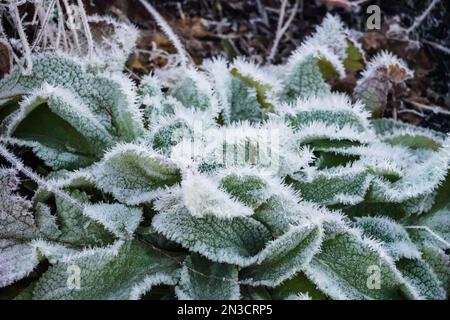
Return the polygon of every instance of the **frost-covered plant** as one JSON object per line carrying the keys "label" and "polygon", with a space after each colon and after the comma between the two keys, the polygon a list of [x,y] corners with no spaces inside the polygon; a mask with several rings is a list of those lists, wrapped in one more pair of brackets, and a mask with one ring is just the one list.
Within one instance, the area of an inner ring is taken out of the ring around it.
{"label": "frost-covered plant", "polygon": [[[177,297],[183,299],[447,299],[449,290],[450,211],[449,138],[443,134],[395,121],[370,117],[392,84],[413,75],[400,59],[383,52],[368,63],[353,98],[332,91],[326,80],[360,70],[366,64],[362,50],[337,18],[328,15],[321,26],[292,54],[286,64],[259,66],[243,58],[228,62],[218,57],[198,67],[187,65],[145,77],[138,87],[118,71],[117,59],[112,59],[113,67],[104,68],[105,60],[87,60],[63,54],[33,55],[33,73],[24,76],[18,67],[0,81],[1,156],[14,165],[0,170],[0,287],[8,286],[30,274],[44,260],[50,263],[49,269],[34,276],[30,286],[18,294],[18,299],[125,299]],[[46,166],[38,168],[46,177],[41,178],[11,154],[13,146],[30,147]],[[38,183],[31,201],[21,196],[19,172]]]}

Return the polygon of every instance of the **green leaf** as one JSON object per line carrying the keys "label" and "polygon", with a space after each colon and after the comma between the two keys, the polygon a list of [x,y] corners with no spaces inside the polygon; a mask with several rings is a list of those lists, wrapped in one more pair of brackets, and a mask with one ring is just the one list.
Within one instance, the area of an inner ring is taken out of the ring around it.
{"label": "green leaf", "polygon": [[120,238],[131,238],[142,219],[142,209],[138,208],[129,207],[119,204],[96,204],[85,207],[83,214],[87,216],[101,224],[109,231],[116,236]]}
{"label": "green leaf", "polygon": [[426,299],[435,300],[443,300],[446,298],[446,294],[444,290],[441,286],[441,282],[439,280],[436,275],[427,263],[420,259],[408,259],[404,258],[395,263],[398,268],[406,280],[414,289],[419,297]]}
{"label": "green leaf", "polygon": [[185,107],[200,110],[206,110],[210,108],[218,108],[212,105],[218,104],[217,103],[212,93],[212,89],[207,79],[204,74],[192,68],[184,70],[180,82],[175,88],[171,90],[171,95],[181,102]]}
{"label": "green leaf", "polygon": [[347,39],[346,56],[345,60],[343,62],[345,68],[347,72],[352,72],[359,71],[364,68],[365,63],[364,59],[364,55],[361,49],[357,44],[356,42]]}
{"label": "green leaf", "polygon": [[354,229],[349,229],[340,222],[334,222],[330,221],[326,229],[327,239],[322,243],[321,250],[312,260],[305,270],[307,277],[323,292],[332,299],[397,299],[405,296],[401,292],[404,285],[404,281],[391,259],[379,246],[376,242],[364,238]]}
{"label": "green leaf", "polygon": [[35,220],[31,211],[31,202],[14,192],[19,186],[19,181],[15,171],[11,169],[4,169],[0,167],[0,239],[5,238],[11,238],[21,240],[29,240],[36,236],[38,232]]}
{"label": "green leaf", "polygon": [[[60,227],[61,235],[59,240],[77,245],[103,245],[111,242],[113,239],[112,235],[103,226],[87,216],[83,213],[84,207],[80,208],[67,200],[57,196],[55,197],[57,221]],[[77,190],[69,193],[69,195],[83,205],[88,204],[89,198],[86,193]]]}
{"label": "green leaf", "polygon": [[[162,283],[174,285],[178,279],[180,257],[174,256],[157,251],[137,242],[118,242],[109,247],[88,249],[78,254],[73,255],[49,268],[47,272],[39,279],[33,291],[33,299],[56,299],[73,300],[96,299],[103,300],[134,299],[138,298],[151,289],[151,286]],[[70,276],[76,276],[79,270],[80,287],[77,288],[76,279]]]}
{"label": "green leaf", "polygon": [[282,77],[283,81],[282,88],[280,92],[280,97],[282,101],[288,102],[292,102],[299,98],[303,98],[313,96],[324,96],[330,93],[330,86],[323,80],[331,76],[335,76],[342,77],[345,72],[340,58],[337,56],[326,47],[319,44],[309,43],[305,43],[292,54],[284,68],[284,73]]}
{"label": "green leaf", "polygon": [[[34,90],[40,88],[45,84],[55,87],[67,89],[73,95],[80,99],[109,131],[112,134],[120,137],[124,140],[128,142],[142,136],[144,131],[141,115],[137,105],[135,103],[135,93],[130,80],[120,75],[111,76],[107,78],[87,72],[83,67],[67,56],[58,56],[47,54],[43,54],[33,57],[33,71],[31,75],[27,76],[21,75],[13,87],[9,89],[11,93],[20,95],[28,94]],[[10,78],[16,76],[16,71],[11,74],[0,82],[0,89],[3,83],[11,81]],[[14,70],[18,70],[17,66]]]}
{"label": "green leaf", "polygon": [[181,195],[179,190],[170,190],[160,199],[155,204],[157,209],[160,213],[153,218],[152,224],[155,229],[167,238],[180,244],[191,251],[199,253],[211,260],[215,262],[233,264],[244,266],[250,265],[256,261],[255,255],[264,248],[265,243],[270,240],[270,235],[267,229],[259,222],[253,219],[244,217],[237,217],[230,220],[220,219],[214,216],[210,216],[203,218],[197,218],[191,215],[185,206],[180,202]]}
{"label": "green leaf", "polygon": [[264,109],[273,110],[273,106],[267,101],[267,92],[271,90],[272,86],[267,83],[262,83],[255,79],[250,76],[246,76],[241,74],[237,68],[232,68],[230,72],[236,78],[243,81],[246,85],[255,90],[256,94],[256,98],[261,108]]}
{"label": "green leaf", "polygon": [[240,201],[246,205],[254,209],[260,206],[266,199],[267,185],[264,180],[257,176],[235,174],[231,174],[226,176],[221,180],[220,184],[222,188],[232,196]]}
{"label": "green leaf", "polygon": [[[55,169],[74,169],[92,164],[96,160],[96,156],[87,139],[80,134],[66,122],[52,113],[44,104],[33,111],[12,134],[19,139],[27,141],[23,145],[32,147],[38,156]],[[32,142],[38,142],[37,146]]]}
{"label": "green leaf", "polygon": [[51,213],[50,207],[42,203],[36,203],[36,211],[35,218],[37,227],[40,233],[44,235],[45,238],[53,240],[57,239],[61,236],[61,232],[57,224],[56,216]]}
{"label": "green leaf", "polygon": [[291,279],[285,281],[277,287],[273,289],[274,291],[273,299],[286,299],[291,296],[301,294],[307,294],[314,300],[323,300],[328,299],[322,292],[318,290],[314,283],[312,283],[303,273],[299,273]]}
{"label": "green leaf", "polygon": [[324,59],[317,59],[317,64],[320,70],[320,72],[322,76],[325,80],[330,80],[328,79],[334,78],[338,79],[340,75],[338,71],[333,64],[333,63],[328,60]]}
{"label": "green leaf", "polygon": [[424,148],[428,148],[436,151],[442,146],[436,143],[435,141],[428,137],[424,136],[405,134],[399,134],[399,135],[383,139],[386,142],[394,145],[399,144],[406,146],[413,149]]}
{"label": "green leaf", "polygon": [[438,188],[437,188],[433,206],[430,210],[430,212],[434,212],[440,210],[446,206],[450,205],[450,201],[448,198],[448,194],[450,194],[450,171],[449,171],[444,179]]}
{"label": "green leaf", "polygon": [[37,253],[35,249],[31,245],[11,240],[1,239],[0,237],[0,289],[10,284],[27,276],[38,265],[39,261]]}
{"label": "green leaf", "polygon": [[450,292],[450,255],[445,253],[445,251],[432,245],[424,245],[422,248],[422,259],[429,265],[436,275],[445,291],[446,291],[446,296],[448,299]]}
{"label": "green leaf", "polygon": [[364,167],[356,166],[338,167],[320,170],[312,173],[310,177],[304,174],[299,174],[294,177],[293,186],[300,191],[301,196],[306,200],[322,204],[330,205],[338,203],[349,204],[356,204],[363,201],[371,181],[373,177],[369,174]]}
{"label": "green leaf", "polygon": [[270,253],[256,265],[245,268],[240,272],[240,278],[244,282],[253,285],[262,285],[274,287],[303,269],[310,261],[314,254],[318,253],[322,238],[322,231],[318,226],[308,225],[295,227],[266,246],[265,251]]}
{"label": "green leaf", "polygon": [[383,247],[395,261],[404,258],[410,259],[413,258],[420,258],[420,253],[410,238],[406,230],[399,224],[387,218],[381,217],[365,217],[361,218],[357,218],[356,221],[355,226],[360,227],[366,236],[379,241]]}
{"label": "green leaf", "polygon": [[238,281],[238,267],[231,265],[212,262],[204,258],[197,254],[192,254],[186,258],[182,270],[179,284],[176,288],[176,293],[179,299],[186,300],[238,300],[240,296],[240,289]]}
{"label": "green leaf", "polygon": [[105,192],[110,193],[117,199],[122,202],[130,205],[134,205],[150,201],[155,197],[155,193],[158,188],[172,185],[180,180],[180,175],[176,166],[160,155],[150,149],[137,145],[126,144],[117,146],[105,155],[102,161],[96,164],[91,170],[92,180],[98,188]]}
{"label": "green leaf", "polygon": [[8,134],[20,140],[15,143],[30,146],[46,163],[56,169],[72,169],[88,165],[95,161],[104,150],[112,145],[115,139],[108,132],[95,116],[83,103],[79,101],[67,90],[51,88],[48,86],[33,93],[31,97],[21,103],[20,110],[11,116],[8,126]]}
{"label": "green leaf", "polygon": [[377,119],[373,121],[374,127],[381,140],[393,145],[399,145],[414,149],[425,149],[437,151],[443,146],[446,138],[445,134],[428,129],[414,126],[406,123],[389,119]]}

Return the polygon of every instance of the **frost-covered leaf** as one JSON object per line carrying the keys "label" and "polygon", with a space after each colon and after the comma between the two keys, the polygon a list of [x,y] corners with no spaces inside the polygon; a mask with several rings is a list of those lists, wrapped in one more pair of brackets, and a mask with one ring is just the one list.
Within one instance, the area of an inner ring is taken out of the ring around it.
{"label": "frost-covered leaf", "polygon": [[436,194],[434,198],[434,202],[432,207],[429,211],[434,212],[439,211],[450,205],[450,202],[448,198],[448,194],[450,194],[450,169],[445,178],[438,187],[435,192]]}
{"label": "frost-covered leaf", "polygon": [[404,281],[389,255],[375,241],[365,238],[355,229],[348,228],[342,221],[330,220],[325,230],[325,234],[330,236],[322,243],[320,252],[315,256],[307,267],[305,273],[310,280],[316,284],[318,288],[331,298],[336,299],[397,299],[405,295],[400,292],[404,287]]}
{"label": "frost-covered leaf", "polygon": [[442,209],[425,215],[421,217],[417,220],[416,224],[426,226],[432,230],[450,244],[450,205]]}
{"label": "frost-covered leaf", "polygon": [[409,284],[413,291],[419,298],[430,299],[443,299],[446,295],[444,290],[440,281],[430,266],[421,258],[421,254],[416,246],[411,240],[406,230],[400,225],[386,218],[374,218],[366,217],[357,220],[356,225],[361,228],[366,236],[371,237],[380,242],[380,243],[394,259],[396,267],[401,273],[403,277]]}
{"label": "frost-covered leaf", "polygon": [[440,249],[444,250],[448,250],[450,247],[450,243],[445,239],[433,230],[426,226],[422,226],[418,225],[419,226],[406,226],[407,230],[410,237],[416,244],[420,248],[424,246],[433,246]]}
{"label": "frost-covered leaf", "polygon": [[387,97],[394,84],[400,83],[412,77],[413,73],[405,64],[404,62],[388,52],[382,52],[371,59],[366,68],[362,74],[362,78],[358,81],[354,91],[354,98],[361,100],[372,114],[373,118],[380,118],[386,105]]}
{"label": "frost-covered leaf", "polygon": [[61,233],[59,240],[62,241],[74,244],[83,245],[102,245],[111,242],[113,239],[112,235],[100,224],[83,213],[84,207],[84,205],[88,203],[89,198],[86,193],[77,190],[69,193],[71,197],[79,202],[83,207],[79,207],[75,204],[65,199],[58,196],[55,197],[56,209],[56,214]]}
{"label": "frost-covered leaf", "polygon": [[291,277],[304,268],[310,261],[314,254],[318,253],[322,238],[322,231],[318,226],[310,225],[293,227],[287,232],[267,245],[265,249],[260,254],[260,258],[256,265],[245,268],[240,272],[240,278],[244,282],[253,285],[263,285],[272,287],[276,286],[285,280]]}
{"label": "frost-covered leaf", "polygon": [[302,273],[298,273],[296,276],[283,282],[283,283],[273,289],[274,293],[274,299],[287,299],[288,297],[295,296],[302,294],[306,294],[314,300],[324,300],[328,297],[318,290],[314,283],[313,283]]}
{"label": "frost-covered leaf", "polygon": [[399,224],[388,218],[376,217],[364,217],[356,220],[355,225],[363,231],[363,234],[379,241],[383,247],[395,261],[401,258],[405,258],[409,259],[414,258],[420,258],[420,253],[413,242],[411,240],[406,230]]}
{"label": "frost-covered leaf", "polygon": [[440,282],[443,288],[446,292],[446,297],[448,298],[450,294],[450,255],[445,253],[445,251],[440,248],[430,245],[425,244],[422,248],[422,258],[431,268]]}
{"label": "frost-covered leaf", "polygon": [[352,36],[350,31],[344,25],[338,16],[327,14],[320,25],[316,29],[314,33],[306,39],[306,42],[327,47],[342,60],[346,71],[357,71],[363,68],[365,62],[364,55],[361,47]]}
{"label": "frost-covered leaf", "polygon": [[220,181],[221,187],[233,197],[249,207],[255,209],[261,205],[269,197],[268,190],[269,186],[264,179],[257,175],[255,171],[253,174],[250,172],[246,173],[231,169],[227,172],[222,172],[223,177]]}
{"label": "frost-covered leaf", "polygon": [[[59,136],[57,131],[52,133],[47,126],[47,122],[37,119],[27,120],[28,116],[40,117],[39,112],[30,112],[33,110],[47,108],[51,114],[43,119],[53,119],[55,127],[61,130],[79,130],[78,135],[85,138],[89,143],[85,142],[81,144],[85,149],[100,143],[105,148],[105,142],[111,142],[111,136],[116,139],[129,142],[141,136],[144,131],[142,118],[136,103],[136,94],[131,81],[120,75],[109,75],[108,77],[91,73],[73,59],[63,55],[44,54],[35,56],[33,60],[33,72],[30,76],[19,75],[20,71],[17,67],[12,73],[0,81],[0,88],[11,82],[11,78],[17,79],[12,87],[8,87],[8,96],[31,96],[30,101],[25,100],[21,111],[9,116],[5,121],[10,124],[10,133],[20,135],[20,123],[26,127],[21,129],[43,130],[47,128],[46,134],[47,142],[52,138],[57,141],[65,136]],[[49,97],[47,89],[45,96],[51,99],[49,106],[42,105],[42,93],[36,92],[36,90],[49,87],[58,88],[56,96]],[[43,129],[32,125],[37,122],[44,124]],[[28,140],[38,138],[37,132],[36,135],[28,135]],[[71,146],[76,150],[81,145]],[[7,93],[0,92],[0,96]],[[93,149],[97,153],[102,151]]]}
{"label": "frost-covered leaf", "polygon": [[170,152],[171,148],[180,142],[184,139],[192,136],[192,131],[187,123],[180,119],[174,118],[168,123],[162,126],[155,128],[151,138],[151,147],[156,150],[162,153],[166,153]]}
{"label": "frost-covered leaf", "polygon": [[210,108],[213,113],[218,111],[218,103],[215,96],[213,95],[213,91],[205,75],[199,71],[192,68],[187,68],[183,73],[182,77],[180,77],[179,84],[175,84],[174,88],[171,89],[171,95],[177,99],[186,107],[204,111]]}
{"label": "frost-covered leaf", "polygon": [[221,186],[229,193],[248,206],[254,209],[254,214],[252,217],[261,222],[269,229],[273,236],[279,236],[287,232],[292,225],[303,223],[298,221],[306,219],[311,214],[320,212],[319,208],[307,203],[301,201],[300,195],[290,187],[286,185],[282,179],[272,176],[267,172],[262,171],[255,168],[244,168],[234,168],[219,170],[216,173],[216,178],[220,180]]}
{"label": "frost-covered leaf", "polygon": [[127,204],[133,205],[151,201],[154,197],[157,189],[166,186],[171,185],[179,181],[180,177],[178,170],[172,163],[150,149],[137,145],[126,144],[117,146],[105,155],[102,161],[97,164],[92,168],[91,175],[91,179],[95,184],[99,188],[105,192],[111,193],[116,199]]}
{"label": "frost-covered leaf", "polygon": [[297,100],[287,111],[290,117],[288,117],[291,124],[294,128],[299,129],[309,124],[318,122],[329,126],[334,125],[341,129],[346,126],[352,127],[358,132],[363,132],[367,130],[369,126],[368,117],[368,113],[364,110],[362,105],[357,103],[352,103],[348,97],[342,94],[334,93],[323,97],[312,97]]}
{"label": "frost-covered leaf", "polygon": [[0,289],[26,276],[36,267],[39,262],[38,256],[36,251],[33,247],[26,243],[17,242],[13,240],[0,239]]}
{"label": "frost-covered leaf", "polygon": [[283,68],[285,69],[280,97],[284,101],[291,102],[301,97],[318,96],[323,96],[330,93],[330,86],[324,81],[323,77],[329,75],[334,75],[341,78],[345,73],[343,64],[339,57],[335,54],[327,47],[309,43],[305,43],[291,55],[287,63]]}
{"label": "frost-covered leaf", "polygon": [[372,181],[372,187],[368,199],[382,202],[401,203],[408,213],[419,213],[430,210],[434,202],[434,193],[445,178],[448,172],[449,155],[446,149],[447,141],[446,145],[438,151],[424,151],[420,154],[415,156],[412,161],[408,164],[408,168],[403,177],[399,180],[393,182],[386,179],[376,178]]}
{"label": "frost-covered leaf", "polygon": [[47,259],[51,262],[55,262],[61,259],[65,256],[77,251],[53,242],[46,242],[42,240],[25,241],[2,239],[0,237],[0,288],[11,284],[27,276],[36,268],[40,261]]}
{"label": "frost-covered leaf", "polygon": [[20,109],[8,118],[7,134],[20,140],[9,140],[20,145],[29,146],[47,163],[56,169],[65,168],[71,169],[90,164],[100,157],[101,152],[112,145],[116,139],[109,133],[99,120],[82,101],[73,95],[68,89],[56,88],[45,84],[42,89],[34,90],[20,105]]}
{"label": "frost-covered leaf", "polygon": [[142,210],[139,208],[128,207],[120,204],[96,204],[94,205],[86,206],[83,213],[85,215],[104,226],[109,231],[116,236],[122,238],[128,238],[132,236],[142,219]]}
{"label": "frost-covered leaf", "polygon": [[346,56],[346,45],[347,47],[346,39],[347,37],[345,28],[342,22],[339,17],[331,14],[327,14],[322,21],[322,23],[316,27],[316,30],[305,40],[308,42],[313,44],[320,45],[327,47],[335,54],[343,60]]}
{"label": "frost-covered leaf", "polygon": [[238,281],[238,268],[232,265],[213,262],[209,261],[197,254],[192,254],[186,258],[181,272],[180,281],[175,290],[178,298],[184,300],[238,300],[240,296],[240,287]]}
{"label": "frost-covered leaf", "polygon": [[394,145],[401,145],[413,149],[429,149],[437,152],[443,145],[445,143],[446,135],[435,131],[410,125],[411,124],[404,123],[390,119],[377,119],[372,122],[377,133],[382,141]]}
{"label": "frost-covered leaf", "polygon": [[161,80],[157,77],[153,75],[148,75],[143,77],[137,91],[138,93],[138,100],[144,108],[144,114],[150,128],[158,124],[161,119],[175,115],[175,110],[176,106],[182,106],[181,102],[171,96],[163,95]]}
{"label": "frost-covered leaf", "polygon": [[[445,215],[445,211],[437,212],[429,217],[426,217],[422,220],[418,220],[419,224],[423,222],[426,225],[408,226],[407,230],[411,238],[419,249],[421,250],[422,258],[431,268],[446,292],[446,296],[448,297],[450,293],[450,256],[449,252],[450,248],[450,243],[448,240],[448,233],[449,229],[448,216]],[[423,286],[423,290],[427,290],[428,286]],[[420,281],[422,279],[416,279],[416,281]]]}
{"label": "frost-covered leaf", "polygon": [[322,97],[311,97],[304,99],[299,99],[294,103],[285,107],[286,113],[286,121],[294,128],[299,143],[311,145],[315,150],[324,151],[331,147],[335,148],[353,146],[370,142],[374,139],[373,132],[369,129],[368,115],[363,109],[362,105],[358,103],[353,104],[347,96],[333,93]]}
{"label": "frost-covered leaf", "polygon": [[36,251],[39,256],[41,260],[47,259],[49,263],[53,264],[63,260],[67,257],[73,254],[77,254],[82,249],[76,246],[72,246],[66,243],[60,243],[56,241],[48,241],[40,239],[30,241],[29,245]]}
{"label": "frost-covered leaf", "polygon": [[251,218],[243,217],[239,217],[229,220],[225,220],[212,216],[201,218],[195,218],[183,204],[181,191],[177,189],[167,191],[156,203],[156,208],[160,213],[153,218],[152,224],[155,229],[169,239],[178,243],[187,248],[191,251],[200,253],[212,261],[239,265],[243,266],[252,264],[256,260],[255,256],[263,248],[265,244],[270,238],[270,233],[261,223]]}
{"label": "frost-covered leaf", "polygon": [[244,267],[254,265],[255,267],[246,271],[245,277],[249,283],[258,283],[275,285],[296,272],[306,263],[317,249],[320,242],[320,231],[315,227],[311,225],[295,228],[271,241],[270,234],[263,224],[251,218],[236,218],[229,220],[222,220],[214,217],[200,218],[193,217],[183,205],[177,204],[177,198],[181,197],[178,190],[172,190],[172,194],[164,195],[158,200],[156,207],[160,213],[153,219],[153,227],[167,238],[178,243],[192,251],[200,254],[215,262],[233,264]]}
{"label": "frost-covered leaf", "polygon": [[53,240],[58,239],[61,235],[61,231],[60,231],[56,220],[56,216],[51,213],[51,208],[46,205],[42,203],[36,203],[36,209],[35,218],[37,227],[40,233],[44,235],[46,239],[50,239]]}
{"label": "frost-covered leaf", "polygon": [[[163,254],[134,241],[130,242],[119,242],[105,248],[93,248],[67,257],[53,266],[40,278],[33,291],[33,299],[90,299],[109,300],[138,298],[151,289],[151,285],[161,283],[174,284],[179,275],[178,266],[180,257]],[[79,271],[80,278],[79,289],[76,282],[72,283],[70,276]]]}
{"label": "frost-covered leaf", "polygon": [[236,59],[230,67],[227,62],[221,59],[217,59],[204,62],[204,67],[208,72],[209,76],[215,85],[215,89],[220,107],[222,109],[224,118],[227,123],[246,120],[250,122],[258,122],[267,118],[267,112],[273,111],[276,99],[274,93],[278,85],[277,80],[253,63],[242,59]]}
{"label": "frost-covered leaf", "polygon": [[183,195],[183,200],[186,207],[193,216],[199,218],[207,216],[214,216],[220,219],[228,219],[236,217],[243,217],[252,215],[253,211],[248,207],[232,198],[232,197],[222,190],[211,180],[206,177],[199,174],[187,174],[183,179],[181,183],[181,187]]}
{"label": "frost-covered leaf", "polygon": [[233,64],[230,71],[232,78],[230,86],[231,93],[229,110],[225,109],[225,114],[230,122],[241,120],[257,121],[265,119],[268,112],[274,111],[274,105],[276,102],[276,98],[274,94],[279,85],[276,79],[254,64],[248,61],[241,59],[237,59]]}
{"label": "frost-covered leaf", "polygon": [[18,187],[19,181],[14,170],[0,168],[0,239],[5,238],[22,239],[20,240],[30,239],[37,235],[38,230],[37,229],[35,220],[31,211],[31,202],[19,195],[14,193]]}
{"label": "frost-covered leaf", "polygon": [[301,173],[294,176],[293,185],[300,193],[302,197],[306,200],[312,201],[317,203],[330,205],[338,203],[349,204],[356,204],[363,201],[368,190],[373,177],[364,167],[356,165],[351,165],[346,167],[334,167],[316,171],[309,174]]}
{"label": "frost-covered leaf", "polygon": [[[10,284],[25,277],[33,271],[40,261],[52,255],[49,251],[40,250],[40,246],[35,244],[33,239],[40,238],[55,240],[61,236],[55,221],[55,217],[51,213],[48,207],[43,204],[38,203],[36,206],[36,213],[35,218],[33,215],[31,202],[19,195],[15,193],[19,185],[19,181],[14,170],[0,168],[0,288]],[[48,245],[49,250],[54,250],[55,245]],[[62,253],[65,249],[60,250]]]}
{"label": "frost-covered leaf", "polygon": [[421,259],[409,259],[403,258],[396,262],[396,266],[402,274],[404,278],[414,290],[418,298],[422,299],[441,300],[445,299],[446,295],[439,279],[429,265]]}

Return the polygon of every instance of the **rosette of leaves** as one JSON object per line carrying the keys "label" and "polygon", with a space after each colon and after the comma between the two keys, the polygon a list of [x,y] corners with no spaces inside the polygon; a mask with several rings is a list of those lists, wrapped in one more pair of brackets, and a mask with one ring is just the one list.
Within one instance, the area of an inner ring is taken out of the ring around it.
{"label": "rosette of leaves", "polygon": [[[285,65],[259,66],[242,58],[231,62],[218,58],[199,67],[187,66],[182,70],[161,70],[159,74],[145,77],[138,87],[113,69],[95,68],[92,63],[54,54],[35,56],[33,74],[24,77],[17,68],[0,81],[2,131],[0,152],[6,159],[15,146],[30,148],[45,165],[45,176],[30,200],[22,196],[17,170],[0,169],[0,287],[10,286],[27,277],[29,285],[18,293],[17,299],[136,299],[141,298],[224,299],[447,299],[449,290],[450,210],[449,183],[449,138],[443,134],[391,120],[371,118],[370,106],[364,103],[373,93],[363,77],[376,77],[378,70],[402,69],[405,74],[411,73],[401,61],[385,52],[368,63],[355,98],[332,92],[326,80],[359,70],[365,65],[364,54],[338,19],[328,15],[321,26],[295,51]],[[12,161],[21,173],[29,172],[22,164]]]}

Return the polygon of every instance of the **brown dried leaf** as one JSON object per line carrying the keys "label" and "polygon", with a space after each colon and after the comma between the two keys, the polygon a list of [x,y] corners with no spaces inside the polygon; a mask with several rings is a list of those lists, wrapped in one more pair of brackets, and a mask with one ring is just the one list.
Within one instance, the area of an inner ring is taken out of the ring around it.
{"label": "brown dried leaf", "polygon": [[0,78],[9,72],[12,66],[12,55],[11,48],[8,43],[4,39],[0,39]]}

